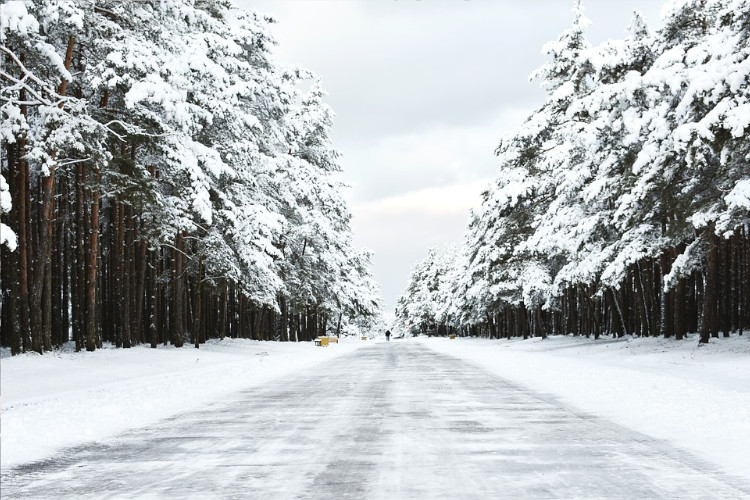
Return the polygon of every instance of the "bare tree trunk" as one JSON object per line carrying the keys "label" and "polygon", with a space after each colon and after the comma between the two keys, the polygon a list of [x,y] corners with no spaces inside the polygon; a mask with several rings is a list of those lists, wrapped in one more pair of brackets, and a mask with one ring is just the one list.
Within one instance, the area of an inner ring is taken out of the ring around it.
{"label": "bare tree trunk", "polygon": [[99,173],[99,169],[95,167],[94,174],[96,182],[93,188],[91,207],[90,232],[88,259],[87,292],[86,321],[86,351],[94,351],[98,345],[97,332],[97,286],[99,243],[99,201],[100,195],[98,187]]}
{"label": "bare tree trunk", "polygon": [[529,335],[528,320],[527,314],[527,310],[524,302],[522,301],[517,309],[518,313],[518,326],[520,333],[524,340],[528,339]]}
{"label": "bare tree trunk", "polygon": [[694,271],[689,278],[687,278],[686,295],[685,301],[686,307],[684,316],[685,320],[685,327],[687,331],[699,332],[702,324],[702,316],[701,316],[703,300],[703,276],[702,271]]}
{"label": "bare tree trunk", "polygon": [[237,303],[235,289],[235,285],[233,281],[228,284],[228,300],[227,304],[228,312],[228,332],[231,338],[237,338],[237,327],[236,323],[237,319],[237,314],[236,309]]}
{"label": "bare tree trunk", "polygon": [[672,308],[673,294],[672,290],[668,292],[664,290],[665,283],[664,278],[671,269],[671,262],[674,260],[673,249],[663,250],[659,258],[660,276],[659,282],[660,290],[660,334],[666,338],[670,338],[674,334]]}
{"label": "bare tree trunk", "polygon": [[133,218],[133,211],[131,206],[123,205],[123,232],[124,230],[123,241],[123,289],[125,292],[123,298],[123,346],[127,348],[131,347],[134,343],[133,326],[133,303],[134,299],[133,280],[133,250],[134,246],[132,226]]}
{"label": "bare tree trunk", "polygon": [[[17,175],[18,211],[18,219],[17,250],[19,254],[19,299],[20,321],[20,332],[22,347],[24,352],[30,347],[31,335],[29,285],[31,271],[29,259],[32,247],[29,221],[30,199],[31,186],[28,161],[24,158],[27,142],[25,137],[19,140],[18,154],[19,158],[19,170]],[[28,113],[26,105],[21,105],[21,112],[25,119]],[[19,95],[22,101],[26,101],[26,92],[22,89]]]}
{"label": "bare tree trunk", "polygon": [[614,289],[610,287],[609,289],[614,309],[615,313],[616,311],[618,321],[621,329],[621,335],[628,335],[628,330],[625,323],[625,319],[617,297],[617,293]]}
{"label": "bare tree trunk", "polygon": [[173,276],[174,290],[172,304],[173,304],[172,335],[172,342],[175,347],[182,347],[184,342],[184,325],[183,321],[184,309],[184,299],[185,295],[184,291],[183,262],[184,232],[179,231],[176,238],[176,247],[173,251]]}
{"label": "bare tree trunk", "polygon": [[732,296],[730,271],[731,267],[731,250],[732,244],[731,240],[723,239],[719,239],[720,250],[719,273],[721,284],[718,290],[720,312],[719,314],[721,325],[720,325],[723,337],[728,338],[730,334],[732,313],[731,308],[731,300]]}
{"label": "bare tree trunk", "polygon": [[86,301],[86,259],[84,242],[85,238],[85,210],[83,185],[84,181],[84,170],[83,163],[79,163],[76,168],[75,187],[75,229],[76,249],[73,264],[74,273],[72,277],[72,328],[77,352],[84,348],[85,338],[85,328],[84,313]]}
{"label": "bare tree trunk", "polygon": [[492,317],[493,316],[488,313],[486,313],[486,320],[489,328],[490,336],[491,339],[497,338],[497,329]]}
{"label": "bare tree trunk", "polygon": [[222,293],[220,303],[219,322],[220,326],[219,329],[220,339],[224,339],[227,333],[228,324],[227,317],[228,287],[225,282],[222,286]]}
{"label": "bare tree trunk", "polygon": [[289,342],[289,332],[288,311],[286,298],[283,294],[279,294],[279,305],[281,312],[280,318],[281,342]]}
{"label": "bare tree trunk", "polygon": [[148,261],[147,256],[148,244],[143,235],[141,235],[141,239],[138,250],[137,259],[137,277],[135,295],[135,319],[134,324],[138,331],[143,333],[136,334],[139,339],[146,339],[145,333],[148,329],[144,327],[143,314],[145,295],[145,286],[147,266]]}
{"label": "bare tree trunk", "polygon": [[197,276],[196,289],[195,293],[196,293],[193,329],[194,343],[195,348],[200,348],[201,326],[202,300],[202,284],[203,262],[203,255],[200,255]]}
{"label": "bare tree trunk", "polygon": [[700,334],[700,343],[708,343],[711,336],[717,336],[718,332],[717,321],[717,289],[718,267],[718,238],[714,233],[713,224],[707,228],[708,248],[706,268],[706,275],[703,302],[703,319]]}
{"label": "bare tree trunk", "polygon": [[543,319],[541,307],[537,306],[535,311],[536,317],[536,324],[539,331],[539,335],[544,339],[547,338],[547,332],[545,323]]}
{"label": "bare tree trunk", "polygon": [[160,261],[159,254],[159,250],[151,251],[150,259],[151,263],[149,274],[149,285],[151,297],[149,303],[150,310],[149,314],[148,327],[150,335],[150,348],[157,348],[159,341],[161,306],[162,308],[160,285],[158,281],[159,273],[159,265]]}
{"label": "bare tree trunk", "polygon": [[117,203],[118,208],[116,217],[117,223],[116,249],[115,254],[117,268],[116,272],[118,284],[117,291],[118,297],[121,302],[119,309],[120,336],[118,340],[122,347],[127,348],[131,348],[130,315],[130,302],[129,275],[128,271],[125,230],[126,219],[125,217],[126,207],[122,202]]}
{"label": "bare tree trunk", "polygon": [[742,321],[742,325],[740,331],[741,336],[744,329],[750,328],[750,226],[746,225],[742,228],[743,236],[743,256],[744,254],[742,276],[743,290],[741,296],[742,300],[741,301],[742,304],[740,318],[744,318]]}
{"label": "bare tree trunk", "polygon": [[734,235],[730,241],[730,262],[729,266],[731,270],[729,275],[730,283],[729,297],[730,309],[730,329],[734,331],[742,329],[739,323],[740,300],[739,291],[742,282],[741,271],[738,258],[740,254],[739,249],[741,238],[739,231],[735,231]]}
{"label": "bare tree trunk", "polygon": [[52,206],[54,194],[53,190],[54,166],[49,166],[49,172],[47,176],[40,179],[42,193],[41,197],[42,203],[39,224],[38,242],[36,246],[37,250],[34,260],[33,277],[31,288],[30,305],[31,333],[32,350],[41,354],[47,343],[47,329],[45,323],[47,313],[44,302],[50,299],[45,293],[45,278],[51,263],[51,230],[53,215],[53,210]]}
{"label": "bare tree trunk", "polygon": [[265,317],[265,307],[257,307],[256,310],[255,320],[253,328],[253,338],[256,340],[264,340],[264,335],[262,331],[262,327]]}
{"label": "bare tree trunk", "polygon": [[676,340],[683,340],[684,336],[687,331],[685,313],[685,304],[686,300],[685,296],[686,280],[684,279],[679,279],[672,293],[674,299],[674,303],[672,309],[674,314],[673,321],[673,327]]}
{"label": "bare tree trunk", "polygon": [[[143,331],[143,335],[137,335],[145,340],[146,336],[145,333],[149,328],[144,328],[143,313],[143,309],[145,297],[145,287],[146,273],[148,261],[147,256],[148,244],[144,230],[146,224],[144,216],[141,216],[140,235],[140,240],[136,265],[137,265],[137,276],[135,302],[135,324],[138,331]],[[152,178],[155,178],[155,167],[152,165],[147,168]]]}
{"label": "bare tree trunk", "polygon": [[71,298],[70,291],[73,269],[72,263],[74,259],[74,251],[72,225],[72,204],[70,179],[67,179],[65,208],[66,206],[65,222],[58,234],[61,234],[61,255],[60,266],[62,274],[61,289],[61,317],[60,334],[61,342],[66,342],[70,340],[71,326],[72,323],[70,314]]}
{"label": "bare tree trunk", "polygon": [[641,261],[636,262],[636,268],[634,271],[634,281],[637,306],[639,311],[639,318],[641,325],[641,331],[643,336],[651,336],[651,330],[649,316],[650,316],[646,299],[646,287],[644,286],[643,269]]}

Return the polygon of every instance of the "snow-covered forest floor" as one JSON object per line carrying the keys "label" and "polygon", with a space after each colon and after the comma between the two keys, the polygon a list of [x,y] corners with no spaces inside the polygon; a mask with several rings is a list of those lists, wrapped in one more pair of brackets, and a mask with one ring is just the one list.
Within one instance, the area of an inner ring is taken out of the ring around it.
{"label": "snow-covered forest floor", "polygon": [[696,334],[681,342],[662,338],[590,339],[568,336],[523,340],[457,339],[415,339],[436,350],[472,362],[495,374],[537,391],[549,394],[585,412],[594,414],[689,451],[722,467],[729,473],[750,478],[750,356],[750,335],[733,335],[729,339],[718,338],[705,345],[698,345]]}
{"label": "snow-covered forest floor", "polygon": [[202,406],[237,391],[265,383],[281,383],[284,376],[352,351],[365,342],[343,338],[340,344],[316,349],[311,342],[297,343],[263,342],[227,338],[223,340],[210,340],[199,349],[161,346],[155,349],[142,345],[127,349],[105,348],[91,353],[85,352],[75,353],[71,342],[61,350],[42,356],[32,353],[11,357],[8,349],[3,349],[0,363],[2,404],[1,468],[43,459],[64,448],[102,440],[131,429],[136,429]]}
{"label": "snow-covered forest floor", "polygon": [[[659,338],[589,339],[581,337],[552,337],[547,339],[511,340],[417,338],[392,342],[395,348],[400,342],[419,342],[435,350],[469,361],[513,382],[551,396],[588,413],[594,414],[691,452],[722,467],[728,473],[748,478],[748,451],[750,444],[750,335],[713,339],[710,344],[699,346],[694,335],[683,343]],[[283,377],[372,343],[349,339],[328,348],[316,348],[310,343],[281,343],[226,339],[210,341],[200,349],[161,347],[154,350],[142,345],[131,349],[104,349],[91,353],[74,353],[70,348],[42,356],[32,354],[10,357],[2,351],[2,468],[43,459],[67,447],[103,440],[130,429],[136,429],[202,406],[245,388],[266,383],[283,384]]]}

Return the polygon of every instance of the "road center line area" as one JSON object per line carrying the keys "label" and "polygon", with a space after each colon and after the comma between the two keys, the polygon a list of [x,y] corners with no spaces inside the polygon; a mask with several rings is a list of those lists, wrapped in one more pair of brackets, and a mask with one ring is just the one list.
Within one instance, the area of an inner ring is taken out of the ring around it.
{"label": "road center line area", "polygon": [[748,498],[750,485],[681,450],[608,421],[565,406],[552,397],[532,391],[491,374],[471,364],[433,351],[419,343],[376,343],[293,376],[238,393],[203,408],[96,445],[70,449],[50,459],[2,471],[2,498],[123,498],[406,499],[427,498]]}

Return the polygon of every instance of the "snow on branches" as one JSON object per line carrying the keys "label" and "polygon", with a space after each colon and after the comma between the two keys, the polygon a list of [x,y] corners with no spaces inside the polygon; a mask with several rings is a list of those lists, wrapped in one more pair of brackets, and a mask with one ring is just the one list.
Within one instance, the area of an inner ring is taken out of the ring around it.
{"label": "snow on branches", "polygon": [[[0,182],[0,212],[9,211],[5,198],[33,207],[39,190],[43,193],[42,208],[8,222],[32,262],[24,271],[31,285],[43,287],[49,273],[60,273],[45,257],[71,227],[76,239],[76,253],[65,265],[87,266],[78,288],[91,304],[73,311],[100,321],[97,308],[112,309],[113,294],[132,296],[132,305],[115,314],[114,341],[152,327],[142,319],[144,307],[160,307],[165,317],[158,326],[169,329],[172,341],[179,346],[181,338],[207,328],[197,293],[223,302],[224,330],[234,332],[252,327],[254,337],[277,326],[259,321],[272,313],[286,315],[312,310],[320,317],[342,313],[355,318],[378,313],[380,303],[369,270],[369,259],[361,258],[351,243],[350,214],[334,174],[341,169],[330,136],[333,114],[323,99],[325,93],[310,72],[286,66],[275,59],[268,18],[236,8],[230,1],[119,2],[110,0],[34,0],[1,5],[0,135],[11,152],[1,168],[20,182],[18,190]],[[42,224],[43,253],[28,252],[28,224]],[[32,317],[25,335],[48,335],[50,326]],[[151,303],[144,286],[152,286],[151,298],[162,293],[159,305]],[[1,237],[12,247],[11,231],[3,224]],[[76,337],[88,318],[72,320]],[[309,92],[301,91],[303,80],[314,80]],[[241,308],[260,318],[250,324]],[[95,336],[103,333],[95,324],[86,331]],[[134,279],[126,276],[137,267]]]}
{"label": "snow on branches", "polygon": [[[675,314],[657,301],[697,272],[704,274],[693,288],[711,290],[716,251],[736,268],[738,250],[728,238],[747,233],[750,216],[748,209],[750,100],[750,3],[746,0],[674,0],[664,9],[664,27],[652,34],[636,11],[624,39],[593,46],[586,39],[582,0],[575,1],[573,26],[543,48],[550,60],[532,75],[548,93],[546,102],[515,131],[503,138],[496,152],[500,161],[498,177],[485,194],[482,206],[471,218],[453,288],[454,318],[468,323],[489,322],[508,305],[514,308],[537,307],[554,311],[572,307],[587,310],[603,324],[607,322],[593,304],[620,317],[612,320],[622,334],[636,329],[653,333],[668,324],[666,317]],[[636,308],[637,327],[628,327],[625,306]],[[419,304],[406,299],[400,310],[409,311]],[[557,325],[558,329],[581,328],[582,320],[574,325]],[[640,303],[623,304],[632,293]],[[710,310],[699,316],[710,318]],[[716,235],[726,238],[717,244]]]}

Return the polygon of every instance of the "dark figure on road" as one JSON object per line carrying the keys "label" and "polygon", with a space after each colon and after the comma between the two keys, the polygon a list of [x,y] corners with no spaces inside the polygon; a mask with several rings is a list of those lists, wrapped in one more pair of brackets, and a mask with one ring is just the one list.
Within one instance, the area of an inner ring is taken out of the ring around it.
{"label": "dark figure on road", "polygon": [[388,329],[385,333],[386,339],[386,341],[389,341],[390,339],[391,333]]}

